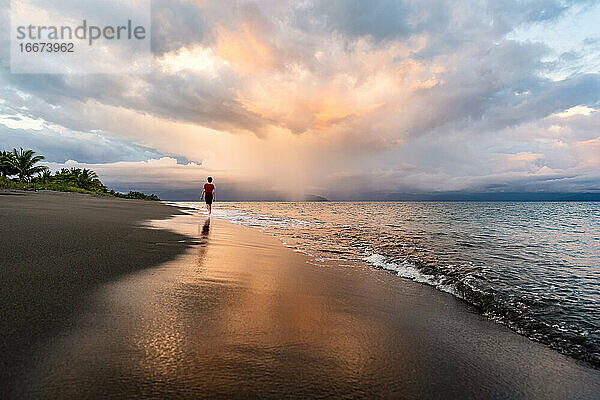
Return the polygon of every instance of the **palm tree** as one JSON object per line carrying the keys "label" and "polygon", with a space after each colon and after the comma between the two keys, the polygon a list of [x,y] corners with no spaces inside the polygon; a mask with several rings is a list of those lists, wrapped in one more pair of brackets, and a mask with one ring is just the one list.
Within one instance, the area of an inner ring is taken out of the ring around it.
{"label": "palm tree", "polygon": [[51,181],[52,177],[51,172],[47,169],[38,174],[37,181],[41,183],[48,183]]}
{"label": "palm tree", "polygon": [[36,165],[34,165],[45,158],[44,156],[34,156],[35,152],[32,150],[23,150],[22,147],[19,152],[15,147],[12,153],[12,157],[11,164],[19,178],[20,183],[28,180],[33,174],[40,173],[48,169],[48,167]]}
{"label": "palm tree", "polygon": [[91,185],[93,185],[98,177],[96,173],[95,172],[85,168],[82,170],[78,171],[78,174],[76,178],[77,180],[77,185],[81,188],[85,189],[89,189]]}
{"label": "palm tree", "polygon": [[69,170],[63,169],[63,171],[67,171],[64,174],[64,179],[70,184],[74,186],[78,186],[79,177],[81,173],[81,169],[72,167],[73,168],[67,169]]}
{"label": "palm tree", "polygon": [[11,152],[5,151],[1,151],[0,154],[0,175],[3,177],[16,174],[12,163],[13,158],[13,154]]}
{"label": "palm tree", "polygon": [[60,183],[68,183],[70,179],[69,178],[69,174],[70,176],[69,170],[65,168],[63,168],[58,172],[56,172],[54,176],[54,180]]}

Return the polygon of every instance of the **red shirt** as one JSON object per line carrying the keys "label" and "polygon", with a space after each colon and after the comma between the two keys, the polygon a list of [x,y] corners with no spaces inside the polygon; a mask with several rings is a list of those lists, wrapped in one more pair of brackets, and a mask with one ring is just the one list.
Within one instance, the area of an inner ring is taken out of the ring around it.
{"label": "red shirt", "polygon": [[204,185],[204,189],[207,195],[213,196],[214,187],[215,188],[214,184],[210,183],[205,183]]}

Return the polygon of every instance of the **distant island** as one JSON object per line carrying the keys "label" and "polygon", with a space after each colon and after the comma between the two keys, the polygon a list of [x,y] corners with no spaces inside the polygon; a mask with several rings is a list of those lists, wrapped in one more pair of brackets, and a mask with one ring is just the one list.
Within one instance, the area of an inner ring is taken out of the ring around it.
{"label": "distant island", "polygon": [[0,151],[0,189],[39,190],[51,190],[63,192],[75,192],[123,198],[159,201],[159,197],[154,194],[150,195],[135,191],[123,193],[108,189],[99,179],[94,171],[84,168],[64,168],[52,174],[47,166],[38,165],[45,157],[41,155],[36,155],[35,151],[14,148],[11,152],[7,151]]}
{"label": "distant island", "polygon": [[304,200],[302,201],[315,202],[326,202],[330,200],[322,196],[316,195],[308,194],[304,196]]}

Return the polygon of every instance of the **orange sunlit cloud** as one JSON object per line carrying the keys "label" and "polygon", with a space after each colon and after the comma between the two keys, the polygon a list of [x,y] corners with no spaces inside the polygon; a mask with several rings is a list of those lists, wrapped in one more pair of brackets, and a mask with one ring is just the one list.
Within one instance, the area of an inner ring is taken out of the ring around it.
{"label": "orange sunlit cloud", "polygon": [[[360,198],[365,187],[384,192],[456,190],[485,190],[491,182],[509,185],[533,174],[549,174],[555,177],[594,174],[598,167],[598,144],[600,76],[585,64],[587,55],[573,43],[573,51],[581,55],[575,74],[559,60],[547,61],[555,43],[538,43],[535,38],[514,35],[539,22],[522,18],[542,14],[527,1],[500,12],[478,1],[425,3],[409,2],[401,14],[373,12],[387,8],[385,4],[363,7],[361,2],[304,1],[173,0],[154,4],[153,73],[145,75],[75,76],[21,76],[0,72],[3,82],[0,103],[0,137],[7,147],[29,145],[58,166],[68,160],[89,164],[116,181],[131,182],[147,168],[157,186],[194,186],[197,178],[212,172],[221,179],[249,186],[289,192],[304,191],[336,198]],[[110,163],[100,166],[104,154],[110,154]],[[547,181],[560,190],[562,180]],[[555,20],[572,18],[561,14]]]}
{"label": "orange sunlit cloud", "polygon": [[244,22],[238,31],[231,31],[224,27],[218,27],[219,35],[216,48],[219,55],[225,60],[231,63],[235,70],[245,75],[272,70],[277,64],[277,59],[272,48],[271,48],[259,38],[257,33],[252,25]]}

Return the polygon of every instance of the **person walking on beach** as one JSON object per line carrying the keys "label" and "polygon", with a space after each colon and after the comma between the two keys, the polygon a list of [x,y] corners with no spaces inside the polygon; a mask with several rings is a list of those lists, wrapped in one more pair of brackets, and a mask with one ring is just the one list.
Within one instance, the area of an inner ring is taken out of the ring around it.
{"label": "person walking on beach", "polygon": [[216,200],[215,195],[216,191],[215,189],[215,185],[212,183],[213,179],[212,177],[208,177],[207,180],[208,182],[204,184],[203,193],[202,191],[201,200],[205,198],[206,205],[208,212],[209,216],[211,215],[212,203]]}

